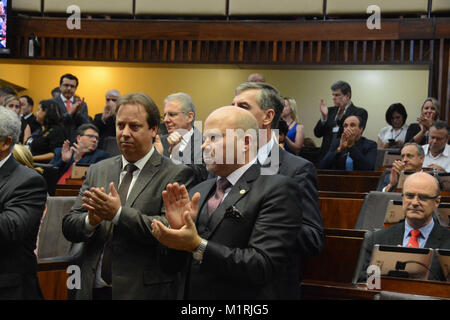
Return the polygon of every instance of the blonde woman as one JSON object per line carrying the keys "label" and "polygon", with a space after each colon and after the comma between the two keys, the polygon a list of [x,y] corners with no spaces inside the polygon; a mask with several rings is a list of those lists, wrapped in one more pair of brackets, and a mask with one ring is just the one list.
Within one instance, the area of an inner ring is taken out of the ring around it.
{"label": "blonde woman", "polygon": [[285,150],[296,155],[298,155],[300,152],[304,142],[304,126],[299,124],[297,119],[296,112],[296,107],[297,105],[295,99],[287,97],[285,97],[284,100],[285,105],[281,116],[283,120],[287,123],[288,127],[288,132],[285,139],[284,146]]}
{"label": "blonde woman", "polygon": [[14,157],[18,162],[27,167],[33,169],[38,172],[38,173],[43,174],[43,169],[38,167],[36,169],[34,166],[34,162],[33,157],[29,149],[22,145],[16,144],[15,144],[12,152]]}

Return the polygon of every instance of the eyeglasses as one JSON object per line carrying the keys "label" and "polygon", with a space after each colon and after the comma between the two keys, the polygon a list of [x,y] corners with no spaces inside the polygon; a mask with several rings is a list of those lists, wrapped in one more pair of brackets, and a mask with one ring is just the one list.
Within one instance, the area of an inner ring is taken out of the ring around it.
{"label": "eyeglasses", "polygon": [[185,113],[183,112],[167,112],[169,113],[164,113],[163,116],[163,120],[167,115],[170,118],[172,118],[176,116],[181,113]]}
{"label": "eyeglasses", "polygon": [[416,196],[418,197],[419,201],[424,202],[425,202],[428,200],[434,200],[438,198],[439,196],[440,195],[432,196],[427,195],[423,194],[419,194],[411,193],[405,192],[407,193],[403,193],[402,196],[409,200],[412,200],[416,198]]}
{"label": "eyeglasses", "polygon": [[99,137],[94,135],[86,134],[85,134],[81,136],[86,136],[90,139],[94,139],[98,141],[99,141]]}

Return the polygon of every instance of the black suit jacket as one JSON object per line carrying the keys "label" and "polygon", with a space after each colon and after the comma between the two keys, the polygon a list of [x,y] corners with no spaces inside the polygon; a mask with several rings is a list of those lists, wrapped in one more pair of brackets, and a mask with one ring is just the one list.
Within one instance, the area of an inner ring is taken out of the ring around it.
{"label": "black suit jacket", "polygon": [[65,132],[66,137],[72,142],[76,141],[77,128],[81,125],[86,123],[90,123],[90,118],[89,120],[87,105],[83,102],[80,107],[79,111],[72,116],[67,112],[66,107],[60,95],[56,98],[52,99],[57,103],[63,121],[63,125]]}
{"label": "black suit jacket", "polygon": [[[327,119],[323,124],[320,118],[314,129],[314,135],[319,138],[321,137],[323,138],[321,147],[320,151],[319,160],[322,159],[329,150],[331,145],[336,138],[342,134],[343,130],[343,124],[346,118],[352,115],[359,116],[362,120],[363,129],[365,128],[368,117],[368,113],[365,109],[356,106],[351,103],[340,120],[336,121],[335,119],[338,111],[338,107],[334,106],[332,107],[328,107],[328,114]],[[339,131],[333,134],[333,128],[339,125]]]}
{"label": "black suit jacket", "polygon": [[41,128],[41,126],[37,121],[35,116],[33,115],[35,114],[31,114],[27,119],[23,118],[22,119],[30,126],[31,132],[32,133],[33,133],[37,130]]}
{"label": "black suit jacket", "polygon": [[197,229],[201,237],[209,241],[201,264],[191,258],[185,293],[187,299],[299,299],[299,258],[296,238],[301,226],[302,211],[296,182],[291,178],[279,175],[261,175],[259,165],[255,164],[248,169],[232,188],[227,196],[209,218],[207,211],[207,201],[215,190],[216,179],[210,179],[194,187],[190,192],[191,197],[195,192],[200,192],[199,213],[196,220]]}
{"label": "black suit jacket", "polygon": [[100,139],[98,147],[101,149],[105,146],[103,144],[105,138],[111,136],[116,137],[115,115],[111,115],[105,122],[102,119],[102,117],[103,113],[97,113],[94,118],[93,123],[99,130],[99,137]]}
{"label": "black suit jacket", "polygon": [[36,172],[19,164],[12,155],[0,169],[0,252],[1,256],[0,263],[0,299],[41,299],[42,295],[37,276],[37,261],[34,251],[36,247],[37,236],[47,196],[47,187],[44,179]]}
{"label": "black suit jacket", "polygon": [[[194,132],[191,137],[184,150],[184,151],[174,155],[171,159],[178,161],[190,167],[193,171],[195,175],[196,179],[196,184],[206,180],[208,177],[208,172],[205,165],[203,161],[203,156],[201,146],[203,142],[202,138],[202,134],[197,128],[193,127]],[[163,146],[163,155],[170,158],[168,138],[169,134],[161,136],[161,142]]]}
{"label": "black suit jacket", "polygon": [[346,170],[346,165],[347,151],[353,160],[353,170],[369,171],[374,170],[377,156],[377,143],[362,136],[352,147],[346,151],[341,152],[337,152],[340,143],[340,139],[336,139],[333,143],[328,152],[319,164],[319,169],[327,169]]}
{"label": "black suit jacket", "polygon": [[[301,230],[298,236],[300,251],[303,256],[312,256],[319,255],[325,246],[325,239],[323,231],[323,223],[318,199],[317,180],[317,172],[315,166],[309,161],[301,157],[292,154],[280,148],[279,145],[274,143],[270,154],[263,166],[264,170],[269,170],[273,165],[273,172],[270,174],[279,174],[293,178],[297,183],[301,197],[301,205],[303,209],[303,220]],[[276,156],[278,151],[279,162],[271,158]]]}
{"label": "black suit jacket", "polygon": [[[364,264],[359,277],[359,281],[366,281],[366,271],[369,265],[372,254],[373,248],[375,244],[385,245],[402,246],[405,228],[405,221],[396,224],[388,228],[374,232],[364,243]],[[450,249],[450,230],[440,225],[438,221],[434,220],[434,226],[424,246],[425,248],[442,249]],[[436,256],[432,259],[431,270],[429,274],[429,280],[435,280],[446,281],[438,260]]]}

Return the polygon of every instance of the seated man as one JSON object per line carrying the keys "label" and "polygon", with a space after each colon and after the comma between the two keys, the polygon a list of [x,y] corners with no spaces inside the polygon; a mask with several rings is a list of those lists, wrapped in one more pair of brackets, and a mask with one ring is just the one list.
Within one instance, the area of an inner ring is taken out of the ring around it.
{"label": "seated man", "polygon": [[[257,162],[257,138],[258,124],[255,118],[248,110],[230,106],[217,109],[205,120],[203,148],[208,169],[218,176],[203,182],[193,188],[189,196],[185,188],[171,183],[163,193],[164,203],[171,230],[156,219],[152,221],[152,232],[159,241],[170,248],[186,251],[194,254],[188,256],[187,277],[184,295],[185,299],[298,299],[300,287],[299,272],[299,254],[297,244],[297,235],[301,227],[302,217],[301,196],[294,179],[280,175],[262,175],[260,166]],[[184,222],[184,226],[180,229],[172,227],[180,220]]]}
{"label": "seated man", "polygon": [[102,150],[98,149],[99,133],[97,127],[91,124],[83,124],[78,129],[75,143],[70,147],[70,143],[67,139],[61,148],[56,148],[54,151],[54,156],[50,164],[59,168],[58,175],[58,184],[66,184],[66,179],[71,177],[73,164],[78,164],[89,165],[110,157],[110,155]]}
{"label": "seated man", "polygon": [[34,251],[36,247],[37,235],[47,196],[47,190],[44,178],[34,170],[21,165],[16,161],[12,154],[13,147],[19,140],[21,123],[15,112],[0,106],[0,250],[1,254],[0,265],[0,300],[5,299],[21,300],[26,299],[43,299],[37,276],[37,260]]}
{"label": "seated man", "polygon": [[381,191],[386,192],[393,192],[397,187],[399,180],[400,175],[402,171],[411,171],[418,172],[422,170],[424,159],[424,152],[423,147],[415,143],[406,143],[402,149],[401,154],[402,160],[396,160],[393,162],[391,172],[385,176],[385,179]]}
{"label": "seated man", "polygon": [[[450,249],[450,230],[442,226],[438,222],[433,219],[433,212],[439,206],[440,200],[440,189],[437,180],[429,174],[424,172],[418,172],[409,176],[405,181],[403,189],[403,210],[405,214],[405,220],[385,229],[374,232],[365,242],[364,253],[365,262],[359,277],[359,281],[366,281],[366,271],[369,265],[373,249],[374,244],[422,248],[433,248]],[[446,280],[436,257],[434,257],[431,267],[431,271],[429,275],[429,280],[437,280],[444,281]]]}
{"label": "seated man", "polygon": [[374,170],[377,154],[377,142],[361,137],[364,129],[361,118],[358,116],[350,116],[345,119],[343,126],[344,130],[340,138],[335,140],[332,144],[328,152],[319,164],[319,169],[332,169],[352,171],[353,170]]}
{"label": "seated man", "polygon": [[450,172],[450,148],[448,145],[448,126],[446,122],[438,120],[433,123],[429,130],[429,144],[424,145],[423,147],[425,155],[423,166],[435,169],[433,170]]}

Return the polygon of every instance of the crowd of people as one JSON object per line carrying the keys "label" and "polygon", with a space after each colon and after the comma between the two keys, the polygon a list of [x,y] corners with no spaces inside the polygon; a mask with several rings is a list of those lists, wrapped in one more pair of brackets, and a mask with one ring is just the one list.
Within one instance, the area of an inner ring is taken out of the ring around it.
{"label": "crowd of people", "polygon": [[[415,247],[423,247],[438,234],[442,241],[432,243],[440,248],[450,248],[450,231],[433,222],[432,212],[439,203],[440,184],[430,175],[422,172],[424,166],[437,171],[450,171],[448,148],[448,125],[439,119],[439,105],[435,99],[426,99],[416,123],[406,125],[407,115],[403,104],[395,103],[386,112],[387,127],[381,129],[377,143],[362,136],[369,116],[366,110],[351,103],[351,85],[341,80],[331,86],[334,106],[327,107],[322,99],[319,105],[320,116],[313,133],[322,139],[319,161],[315,164],[299,156],[305,143],[304,123],[299,121],[296,99],[284,97],[259,74],[254,74],[236,88],[231,106],[218,106],[207,118],[202,132],[194,125],[197,111],[189,94],[180,92],[169,95],[164,101],[162,117],[153,99],[144,93],[121,94],[116,90],[109,90],[105,95],[106,103],[103,111],[90,119],[86,102],[75,95],[79,82],[75,75],[61,75],[59,89],[52,92],[53,98],[40,101],[34,116],[32,98],[25,95],[19,97],[13,89],[4,86],[0,91],[0,137],[0,248],[8,258],[0,261],[0,277],[20,278],[16,286],[0,288],[0,299],[42,299],[37,277],[36,240],[47,197],[47,185],[36,163],[49,163],[58,169],[58,184],[63,184],[71,177],[74,165],[89,165],[76,202],[63,219],[61,230],[68,241],[85,245],[80,264],[82,278],[81,289],[76,290],[76,298],[97,300],[130,299],[298,299],[300,295],[300,257],[318,256],[326,246],[317,187],[317,169],[374,170],[378,148],[398,148],[403,159],[395,161],[384,182],[383,191],[396,189],[401,171],[415,171],[404,184],[403,199],[406,222],[389,230],[404,239],[401,245],[408,246],[415,230],[421,231],[423,236]],[[116,139],[119,155],[111,155],[104,151],[105,142],[110,136]],[[375,233],[374,239],[386,239],[383,234]]]}

